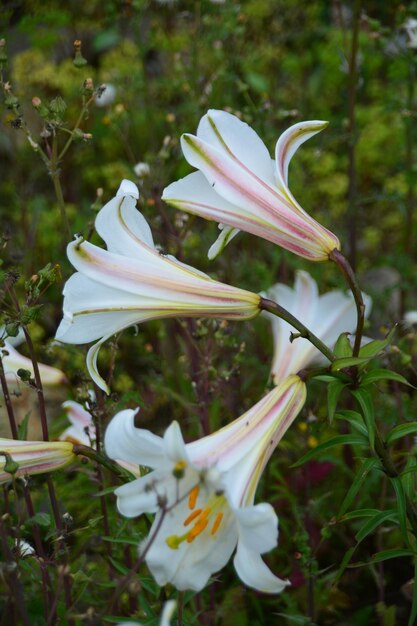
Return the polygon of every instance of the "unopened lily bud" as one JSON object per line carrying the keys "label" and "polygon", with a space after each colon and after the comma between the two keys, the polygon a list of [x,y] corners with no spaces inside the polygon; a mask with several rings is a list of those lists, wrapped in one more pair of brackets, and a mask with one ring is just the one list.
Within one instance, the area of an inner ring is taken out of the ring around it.
{"label": "unopened lily bud", "polygon": [[75,40],[74,42],[75,54],[73,62],[73,65],[78,68],[82,68],[83,67],[87,64],[87,60],[82,56],[81,47],[81,40]]}

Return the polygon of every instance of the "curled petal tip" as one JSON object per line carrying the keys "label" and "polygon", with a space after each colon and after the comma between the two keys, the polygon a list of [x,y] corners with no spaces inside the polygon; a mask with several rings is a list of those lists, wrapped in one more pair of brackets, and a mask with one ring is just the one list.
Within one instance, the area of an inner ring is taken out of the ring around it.
{"label": "curled petal tip", "polygon": [[123,179],[116,194],[117,197],[121,197],[130,196],[134,198],[139,199],[139,190],[135,183],[127,179]]}

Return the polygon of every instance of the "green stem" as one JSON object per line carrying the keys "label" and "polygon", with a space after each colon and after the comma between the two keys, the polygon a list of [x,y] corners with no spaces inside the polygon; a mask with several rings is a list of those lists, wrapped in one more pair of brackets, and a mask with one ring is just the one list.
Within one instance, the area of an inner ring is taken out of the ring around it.
{"label": "green stem", "polygon": [[348,285],[352,292],[355,302],[357,310],[357,325],[355,335],[355,340],[352,355],[357,358],[360,350],[363,331],[365,318],[365,306],[360,288],[355,275],[347,259],[343,256],[339,250],[335,249],[329,254],[329,259],[335,262],[342,272]]}
{"label": "green stem", "polygon": [[[400,474],[397,470],[389,452],[377,428],[375,434],[375,452],[380,460],[385,472],[389,478],[400,478]],[[407,516],[413,532],[417,540],[417,512],[414,504],[406,492],[405,494],[406,508]]]}
{"label": "green stem", "polygon": [[86,457],[94,461],[100,465],[105,467],[118,477],[124,481],[128,480],[131,478],[129,473],[121,467],[106,457],[102,454],[90,447],[79,444],[75,444],[73,447],[73,451],[75,455],[82,456]]}
{"label": "green stem", "polygon": [[95,100],[95,94],[93,94],[87,102],[84,102],[79,116],[73,129],[72,128],[71,134],[66,143],[61,151],[58,156],[58,162],[60,162],[68,150],[72,143],[74,139],[75,132],[79,129],[81,123],[84,117],[88,112],[90,104]]}
{"label": "green stem", "polygon": [[260,304],[260,308],[284,320],[292,326],[299,332],[299,336],[308,340],[332,363],[336,358],[332,351],[314,334],[288,311],[275,302],[271,300],[261,297]]}
{"label": "green stem", "polygon": [[64,238],[66,237],[68,241],[71,240],[71,231],[66,210],[60,179],[60,171],[58,165],[61,158],[58,154],[58,143],[56,134],[54,133],[52,145],[52,152],[49,169],[59,207],[60,209],[61,217],[64,228]]}

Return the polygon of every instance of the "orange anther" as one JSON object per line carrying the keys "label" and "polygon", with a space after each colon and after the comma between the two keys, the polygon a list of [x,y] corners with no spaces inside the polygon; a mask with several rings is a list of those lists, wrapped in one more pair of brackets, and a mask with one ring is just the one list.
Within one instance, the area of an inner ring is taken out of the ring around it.
{"label": "orange anther", "polygon": [[188,504],[191,511],[195,507],[199,492],[200,487],[197,484],[190,492],[188,500]]}
{"label": "orange anther", "polygon": [[199,535],[204,531],[208,524],[208,520],[207,519],[203,519],[198,521],[188,534],[187,538],[187,542],[190,543]]}
{"label": "orange anther", "polygon": [[185,520],[183,524],[185,526],[189,525],[195,518],[199,516],[202,511],[202,509],[197,509],[191,513]]}
{"label": "orange anther", "polygon": [[214,522],[213,526],[211,530],[211,535],[213,536],[217,531],[221,523],[223,517],[223,513],[221,512],[219,513],[218,513]]}

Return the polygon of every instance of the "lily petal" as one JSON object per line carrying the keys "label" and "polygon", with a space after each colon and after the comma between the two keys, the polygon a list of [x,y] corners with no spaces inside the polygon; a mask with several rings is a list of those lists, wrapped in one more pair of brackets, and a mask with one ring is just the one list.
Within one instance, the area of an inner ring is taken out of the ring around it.
{"label": "lily petal", "polygon": [[259,554],[250,550],[243,544],[239,544],[234,560],[234,565],[240,579],[247,585],[262,592],[274,594],[282,592],[290,583],[286,580],[283,580],[274,575],[262,560]]}
{"label": "lily petal", "polygon": [[239,229],[224,225],[220,223],[219,227],[221,231],[218,238],[210,248],[208,252],[208,256],[209,260],[212,260],[218,256],[223,250],[226,246],[240,231]]}
{"label": "lily petal", "polygon": [[279,138],[276,145],[275,155],[276,171],[280,189],[292,202],[302,210],[296,202],[288,187],[288,170],[290,161],[300,146],[307,140],[327,127],[329,123],[325,121],[315,121],[302,122],[295,124],[285,131]]}
{"label": "lily petal", "polygon": [[197,137],[238,160],[259,177],[266,180],[274,186],[274,173],[268,149],[255,131],[249,125],[230,113],[224,111],[211,109],[201,118],[197,131]]}
{"label": "lily petal", "polygon": [[235,513],[239,528],[239,543],[243,542],[250,549],[261,554],[269,551],[276,547],[278,540],[278,518],[274,510],[270,504],[266,503],[261,503],[254,506],[246,507],[236,510]]}
{"label": "lily petal", "polygon": [[163,439],[147,430],[137,428],[134,423],[135,417],[139,413],[139,408],[135,410],[129,409],[121,411],[112,419],[107,428],[104,439],[104,444],[107,456],[114,460],[121,459],[128,462],[143,465],[152,468],[158,468],[166,466]]}

